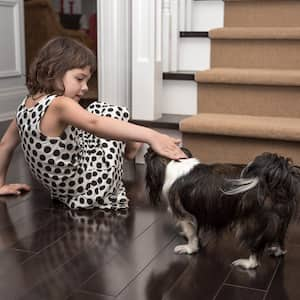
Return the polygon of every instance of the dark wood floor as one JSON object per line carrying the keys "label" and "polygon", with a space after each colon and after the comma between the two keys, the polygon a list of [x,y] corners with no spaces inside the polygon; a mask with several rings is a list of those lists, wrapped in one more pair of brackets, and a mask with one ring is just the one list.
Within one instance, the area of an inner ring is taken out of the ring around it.
{"label": "dark wood floor", "polygon": [[[31,184],[33,188],[32,192],[18,197],[0,197],[0,300],[16,299],[41,300],[45,299],[92,300],[110,300],[114,299],[133,300],[184,300],[188,299],[215,300],[300,300],[299,280],[300,276],[300,232],[299,225],[293,224],[290,229],[287,243],[288,253],[284,259],[275,259],[265,256],[258,270],[246,271],[232,267],[230,263],[235,259],[249,255],[246,251],[239,248],[231,236],[227,234],[205,249],[201,249],[199,253],[191,256],[175,255],[173,251],[174,246],[183,241],[169,216],[163,208],[153,208],[148,203],[144,188],[144,168],[140,165],[135,168],[133,164],[126,164],[126,183],[129,195],[132,200],[129,211],[118,213],[102,212],[98,210],[90,211],[70,211],[52,203],[47,192],[33,180],[26,168],[20,149],[15,154],[8,176],[10,182],[20,181]],[[3,122],[0,127],[0,135],[3,128]]]}

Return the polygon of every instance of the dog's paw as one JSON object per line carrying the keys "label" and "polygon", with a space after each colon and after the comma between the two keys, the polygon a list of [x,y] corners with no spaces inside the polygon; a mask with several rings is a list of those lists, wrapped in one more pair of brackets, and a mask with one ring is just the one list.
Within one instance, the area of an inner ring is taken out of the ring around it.
{"label": "dog's paw", "polygon": [[183,244],[185,245],[179,245],[174,248],[174,252],[178,254],[192,254],[198,251],[198,247],[192,247],[192,246],[188,244]]}
{"label": "dog's paw", "polygon": [[249,269],[253,269],[257,268],[259,264],[258,263],[256,259],[252,259],[250,258],[248,259],[239,259],[232,262],[232,265],[241,267],[248,270]]}
{"label": "dog's paw", "polygon": [[287,250],[280,249],[282,248],[278,246],[272,246],[274,247],[269,247],[267,250],[269,254],[269,255],[277,257],[285,255],[287,252]]}

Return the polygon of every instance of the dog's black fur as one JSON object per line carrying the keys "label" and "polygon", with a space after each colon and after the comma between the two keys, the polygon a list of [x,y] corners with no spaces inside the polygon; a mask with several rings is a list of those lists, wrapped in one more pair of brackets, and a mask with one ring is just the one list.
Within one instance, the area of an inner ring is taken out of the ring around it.
{"label": "dog's black fur", "polygon": [[[255,158],[253,162],[247,165],[217,164],[197,164],[186,174],[175,180],[164,196],[172,213],[181,226],[189,244],[176,247],[174,252],[183,253],[192,253],[198,251],[198,243],[199,231],[218,233],[227,228],[236,229],[240,242],[248,248],[256,261],[267,247],[271,247],[274,255],[280,255],[285,254],[284,243],[286,232],[292,216],[296,209],[299,186],[299,169],[294,167],[291,160],[272,153],[264,153]],[[159,202],[162,196],[166,167],[170,161],[158,155],[149,149],[145,156],[146,168],[146,183],[149,190],[150,199],[155,205]],[[258,261],[251,265],[239,261],[235,264],[248,268],[254,268],[258,265]]]}

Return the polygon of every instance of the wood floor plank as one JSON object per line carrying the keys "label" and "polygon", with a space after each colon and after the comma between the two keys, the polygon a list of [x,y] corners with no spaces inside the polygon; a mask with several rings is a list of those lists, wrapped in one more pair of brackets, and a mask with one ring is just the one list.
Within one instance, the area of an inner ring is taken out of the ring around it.
{"label": "wood floor plank", "polygon": [[[17,244],[21,241],[20,240],[32,235],[43,227],[46,226],[54,220],[54,216],[49,213],[49,210],[41,210],[34,213],[30,214],[14,223],[14,224],[10,223],[10,218],[6,215],[6,226],[0,230],[0,234],[1,238],[0,243],[0,250],[2,250]],[[1,217],[4,215],[2,210]],[[26,250],[33,251],[31,248]]]}
{"label": "wood floor plank", "polygon": [[283,260],[281,262],[268,291],[267,296],[264,300],[289,300],[294,299],[292,300],[300,299],[300,290],[299,286],[300,270],[300,246],[296,246],[289,245],[288,249],[289,249]]}
{"label": "wood floor plank", "polygon": [[20,251],[13,249],[5,249],[7,250],[0,251],[0,267],[1,265],[0,272],[0,278],[4,279],[5,280],[7,273],[14,269],[15,268],[19,268],[19,267],[23,262],[35,254],[31,252]]}
{"label": "wood floor plank", "polygon": [[[60,211],[60,215],[54,224],[61,227],[61,231],[66,233],[62,237],[56,240],[41,251],[29,258],[22,264],[15,268],[12,268],[8,274],[9,278],[18,278],[19,280],[15,281],[3,280],[3,284],[0,283],[0,294],[9,295],[18,298],[25,294],[41,282],[46,281],[60,268],[74,257],[78,256],[94,243],[99,237],[99,227],[101,230],[101,226],[97,227],[100,223],[100,212],[93,210],[80,212],[74,216],[74,212],[67,210],[55,210],[56,215]],[[51,230],[48,231],[49,237],[45,237],[46,242],[55,239],[58,230],[54,228],[54,236],[51,238]],[[85,256],[85,260],[80,260],[87,266],[87,257]],[[42,235],[36,236],[37,239],[42,238]],[[43,242],[38,241],[39,244],[45,244],[44,240]],[[43,231],[46,235],[48,234]]]}
{"label": "wood floor plank", "polygon": [[42,250],[51,245],[61,238],[73,228],[62,221],[59,216],[54,216],[52,221],[51,221],[45,226],[34,232],[30,235],[21,239],[14,244],[12,248],[30,251],[37,252]]}
{"label": "wood floor plank", "polygon": [[120,249],[120,253],[114,257],[112,261],[107,264],[97,273],[86,282],[81,288],[85,290],[107,295],[116,296],[144,269],[159,252],[162,249],[173,239],[175,234],[173,230],[168,230],[171,228],[165,228],[166,219],[163,219],[155,223],[142,235],[133,243],[124,249]]}
{"label": "wood floor plank", "polygon": [[176,244],[178,244],[179,240],[175,238],[167,247],[163,249],[143,271],[117,296],[116,300],[132,300],[130,299],[149,300],[164,299],[166,294],[176,282],[189,264],[189,256],[174,254],[174,248]]}
{"label": "wood floor plank", "polygon": [[[53,204],[48,194],[44,191],[35,191],[27,194],[23,196],[19,196],[20,198],[16,199],[15,203],[12,203],[11,198],[5,197],[0,197],[0,229],[10,226],[16,223],[25,218],[29,217],[38,211],[54,207]],[[3,199],[8,202],[2,202]]]}
{"label": "wood floor plank", "polygon": [[226,281],[226,283],[242,287],[246,287],[261,290],[267,290],[268,287],[280,262],[280,259],[272,257],[269,257],[266,253],[263,257],[258,268],[254,270],[245,270],[241,268],[237,267],[233,268],[232,271]]}
{"label": "wood floor plank", "polygon": [[116,299],[114,297],[98,295],[89,293],[82,292],[78,292],[73,295],[70,297],[66,299],[69,300],[112,300]]}
{"label": "wood floor plank", "polygon": [[[173,238],[174,234],[169,232],[169,227],[166,228],[167,231],[161,230],[161,223],[159,220],[128,244],[126,240],[126,236],[121,236],[117,239],[113,239],[108,243],[96,243],[95,246],[88,249],[79,255],[69,261],[55,272],[51,274],[27,293],[22,299],[43,299],[47,296],[47,299],[64,299],[70,295],[74,289],[78,288],[103,295],[112,296],[103,293],[103,287],[108,283],[106,279],[111,278],[112,274],[106,272],[117,270],[113,267],[115,259],[122,256],[124,260],[132,263],[128,264],[128,271],[132,268],[136,270],[136,274],[148,264],[151,260],[160,250],[166,244]],[[126,285],[130,279],[128,276],[121,276],[122,269],[117,268],[118,272],[114,274],[116,280],[121,283],[121,288],[124,288],[123,283]],[[97,282],[98,288],[94,289],[90,283],[101,273],[105,282]],[[86,285],[79,286],[89,278],[92,280]],[[150,243],[154,239],[158,239],[161,243]],[[133,253],[138,254],[135,258],[131,257]]]}
{"label": "wood floor plank", "polygon": [[265,292],[257,290],[241,288],[240,287],[236,287],[225,285],[221,290],[215,299],[216,300],[263,300],[264,296],[265,296]]}

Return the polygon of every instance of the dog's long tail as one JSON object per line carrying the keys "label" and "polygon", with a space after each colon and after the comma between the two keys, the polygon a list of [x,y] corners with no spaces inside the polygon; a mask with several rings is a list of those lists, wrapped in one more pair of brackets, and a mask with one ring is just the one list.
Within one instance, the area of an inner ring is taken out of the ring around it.
{"label": "dog's long tail", "polygon": [[230,179],[226,179],[226,186],[228,186],[224,189],[222,189],[222,192],[227,195],[233,195],[245,192],[257,186],[259,182],[259,178],[257,177],[253,177],[255,178],[250,178]]}

